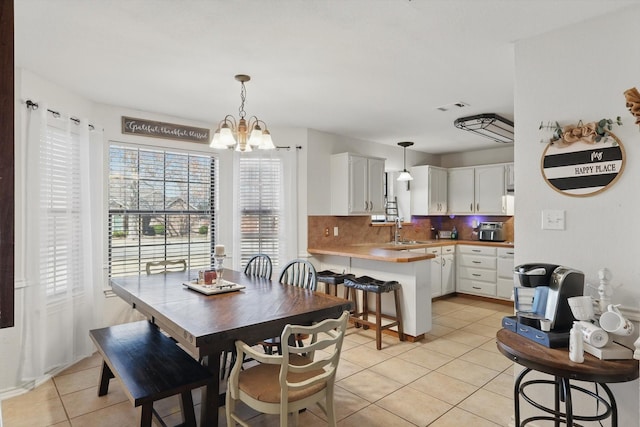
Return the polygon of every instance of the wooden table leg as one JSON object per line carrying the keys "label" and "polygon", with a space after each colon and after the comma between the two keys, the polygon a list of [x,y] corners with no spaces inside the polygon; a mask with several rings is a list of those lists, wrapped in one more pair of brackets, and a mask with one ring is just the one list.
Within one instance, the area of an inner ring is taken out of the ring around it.
{"label": "wooden table leg", "polygon": [[218,417],[220,385],[220,364],[221,352],[219,351],[208,355],[208,357],[204,358],[204,362],[209,369],[213,374],[213,384],[210,388],[205,386],[202,390],[201,415],[201,427],[218,427],[219,423]]}

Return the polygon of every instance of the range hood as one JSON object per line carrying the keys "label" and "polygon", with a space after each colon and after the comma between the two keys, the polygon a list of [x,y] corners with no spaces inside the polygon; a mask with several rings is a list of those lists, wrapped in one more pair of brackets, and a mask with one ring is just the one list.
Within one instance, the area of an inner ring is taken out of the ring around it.
{"label": "range hood", "polygon": [[490,114],[482,114],[459,118],[454,121],[454,127],[469,131],[500,143],[514,143],[514,123],[503,117],[492,113]]}

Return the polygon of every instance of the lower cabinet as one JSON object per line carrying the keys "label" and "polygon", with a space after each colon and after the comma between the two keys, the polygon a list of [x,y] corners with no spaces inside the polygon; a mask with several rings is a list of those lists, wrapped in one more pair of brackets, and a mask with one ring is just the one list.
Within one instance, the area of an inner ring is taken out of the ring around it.
{"label": "lower cabinet", "polygon": [[481,295],[485,296],[496,297],[497,279],[497,262],[496,257],[497,251],[496,247],[477,246],[471,245],[457,245],[458,250],[456,258],[457,264],[457,291],[460,292]]}
{"label": "lower cabinet", "polygon": [[435,258],[431,259],[430,278],[431,294],[432,298],[456,292],[455,269],[455,245],[438,247],[430,247],[423,249],[410,249],[411,252],[434,254]]}
{"label": "lower cabinet", "polygon": [[515,248],[497,248],[497,271],[498,275],[497,284],[497,297],[508,299],[512,299],[512,297],[514,286],[514,262]]}
{"label": "lower cabinet", "polygon": [[468,245],[460,244],[457,247],[456,261],[457,265],[457,277],[456,288],[457,292],[473,294],[504,299],[511,299],[514,284],[513,280],[514,256],[515,252],[513,248]]}

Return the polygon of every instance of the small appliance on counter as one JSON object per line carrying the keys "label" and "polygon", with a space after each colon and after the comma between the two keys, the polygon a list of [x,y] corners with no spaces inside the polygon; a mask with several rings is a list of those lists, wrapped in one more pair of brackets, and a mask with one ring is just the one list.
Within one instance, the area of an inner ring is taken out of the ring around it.
{"label": "small appliance on counter", "polygon": [[569,334],[575,320],[567,299],[576,296],[582,296],[584,291],[584,274],[577,270],[555,264],[533,263],[516,266],[514,272],[521,286],[514,286],[516,316],[508,316],[504,318],[502,323],[504,327],[534,341],[551,348],[562,347],[567,347],[569,342]]}
{"label": "small appliance on counter", "polygon": [[452,231],[439,230],[437,234],[439,239],[452,239]]}
{"label": "small appliance on counter", "polygon": [[478,237],[480,241],[484,241],[503,242],[506,240],[504,230],[503,228],[504,224],[503,222],[480,222]]}

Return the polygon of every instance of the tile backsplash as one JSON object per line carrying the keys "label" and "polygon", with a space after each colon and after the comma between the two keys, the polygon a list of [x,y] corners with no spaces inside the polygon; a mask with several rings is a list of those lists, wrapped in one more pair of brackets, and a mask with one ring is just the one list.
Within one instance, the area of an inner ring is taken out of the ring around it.
{"label": "tile backsplash", "polygon": [[[392,223],[372,223],[370,216],[351,216],[347,217],[335,216],[308,216],[308,247],[319,248],[364,243],[383,243],[392,241],[395,229]],[[405,240],[434,240],[436,230],[451,230],[455,226],[459,235],[458,240],[478,240],[477,229],[473,229],[473,221],[484,222],[484,221],[503,222],[507,241],[514,242],[514,218],[510,216],[477,216],[456,216],[452,219],[448,216],[440,216],[412,217],[410,222],[405,222],[401,231],[401,238]],[[334,236],[334,227],[338,228],[338,235]]]}

